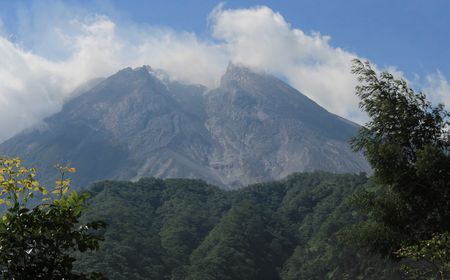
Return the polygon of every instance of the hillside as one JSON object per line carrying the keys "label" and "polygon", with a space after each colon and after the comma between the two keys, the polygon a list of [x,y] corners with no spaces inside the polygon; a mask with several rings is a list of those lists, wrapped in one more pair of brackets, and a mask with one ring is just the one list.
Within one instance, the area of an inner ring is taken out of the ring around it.
{"label": "hillside", "polygon": [[91,209],[86,218],[105,220],[109,225],[105,233],[105,240],[99,251],[84,258],[78,263],[78,268],[84,271],[92,270],[103,271],[111,280],[134,279],[248,279],[393,279],[399,279],[394,266],[376,257],[368,257],[338,243],[335,234],[344,226],[354,222],[355,218],[345,204],[346,198],[356,190],[370,184],[364,175],[337,175],[319,172],[293,175],[281,181],[254,185],[235,191],[225,191],[198,180],[174,179],[163,180],[150,178],[142,179],[135,183],[106,181],[98,183],[92,188]]}

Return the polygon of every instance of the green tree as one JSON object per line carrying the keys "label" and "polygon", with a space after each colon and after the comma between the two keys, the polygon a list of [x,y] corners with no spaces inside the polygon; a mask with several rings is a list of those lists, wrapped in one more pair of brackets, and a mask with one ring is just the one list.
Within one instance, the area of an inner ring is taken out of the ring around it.
{"label": "green tree", "polygon": [[430,239],[421,241],[416,245],[406,246],[397,251],[397,255],[402,258],[407,258],[407,261],[402,266],[406,276],[409,279],[437,279],[444,280],[450,278],[450,234],[448,232],[440,234],[436,234]]}
{"label": "green tree", "polygon": [[[14,158],[10,159],[0,159],[0,202],[6,204],[6,210],[0,222],[0,266],[2,279],[105,279],[102,275],[95,273],[77,273],[73,271],[74,252],[98,249],[102,237],[97,232],[106,225],[100,221],[81,224],[79,218],[86,205],[87,195],[69,191],[70,180],[65,178],[66,172],[72,172],[76,170],[67,166],[58,166],[62,178],[56,182],[56,187],[49,193],[35,178],[37,170],[23,167],[20,159]],[[28,208],[31,203],[36,207]],[[38,200],[37,206],[34,200]]]}
{"label": "green tree", "polygon": [[86,211],[83,218],[87,220],[104,220],[109,224],[100,251],[83,255],[74,265],[80,271],[95,270],[103,273],[113,280],[176,279],[325,279],[399,279],[397,265],[376,256],[367,256],[337,242],[336,233],[345,226],[358,221],[345,201],[354,191],[365,187],[368,180],[365,175],[335,174],[316,172],[312,173],[295,174],[281,181],[254,185],[234,191],[225,191],[198,180],[184,179],[162,179],[145,178],[135,182],[117,182],[109,181],[99,182],[90,188],[91,197],[89,201],[92,211]]}
{"label": "green tree", "polygon": [[425,240],[429,240],[436,234],[442,234],[450,231],[450,163],[449,114],[441,103],[434,107],[422,92],[414,92],[403,79],[397,79],[387,71],[378,75],[368,62],[354,61],[352,72],[357,75],[360,84],[356,88],[356,93],[360,100],[360,107],[368,114],[370,121],[360,128],[359,135],[352,140],[353,148],[357,151],[362,151],[373,168],[376,187],[358,192],[351,200],[367,218],[348,229],[343,235],[346,240],[356,243],[372,252],[376,252],[393,258],[408,257],[398,251],[419,244]]}

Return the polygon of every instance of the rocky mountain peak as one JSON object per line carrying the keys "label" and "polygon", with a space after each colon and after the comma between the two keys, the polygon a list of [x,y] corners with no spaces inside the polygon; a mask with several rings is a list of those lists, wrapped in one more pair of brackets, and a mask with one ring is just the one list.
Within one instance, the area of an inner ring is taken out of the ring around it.
{"label": "rocky mountain peak", "polygon": [[201,178],[208,182],[232,188],[254,183],[283,178],[293,172],[321,170],[336,172],[350,172],[371,171],[362,155],[353,153],[347,142],[356,132],[357,127],[330,113],[296,90],[275,77],[254,71],[246,67],[230,63],[219,87],[203,95],[205,88],[172,81],[163,77],[163,72],[147,66],[123,69],[67,103],[61,112],[45,120],[47,130],[24,132],[0,145],[0,155],[21,156],[30,165],[39,167],[46,179],[52,179],[54,164],[71,162],[78,170],[73,183],[84,185],[100,179],[136,179],[147,176],[167,178]]}
{"label": "rocky mountain peak", "polygon": [[235,75],[236,77],[240,76],[244,76],[255,73],[254,72],[254,70],[244,65],[232,62],[231,60],[228,64],[225,74],[226,75]]}
{"label": "rocky mountain peak", "polygon": [[233,63],[234,62],[229,62],[227,69],[225,73],[221,79],[221,87],[228,86],[245,85],[249,83],[256,82],[269,75],[267,75],[262,73],[258,73],[254,70],[242,65]]}

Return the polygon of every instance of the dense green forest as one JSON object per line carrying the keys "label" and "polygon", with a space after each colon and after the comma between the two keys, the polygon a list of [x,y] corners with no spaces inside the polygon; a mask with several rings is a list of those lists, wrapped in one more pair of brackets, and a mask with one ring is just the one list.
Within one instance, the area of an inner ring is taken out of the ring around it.
{"label": "dense green forest", "polygon": [[338,232],[345,226],[357,221],[357,217],[349,207],[346,201],[351,194],[360,189],[371,187],[370,181],[363,175],[340,175],[318,172],[293,175],[281,181],[254,185],[235,191],[225,191],[198,180],[178,179],[165,180],[148,178],[135,182],[118,182],[106,181],[95,184],[91,189],[90,210],[84,217],[89,220],[104,220],[108,225],[100,250],[80,257],[77,267],[80,271],[100,271],[113,280],[126,279],[346,279],[398,279],[397,267],[387,261],[374,257],[369,257],[338,242]]}

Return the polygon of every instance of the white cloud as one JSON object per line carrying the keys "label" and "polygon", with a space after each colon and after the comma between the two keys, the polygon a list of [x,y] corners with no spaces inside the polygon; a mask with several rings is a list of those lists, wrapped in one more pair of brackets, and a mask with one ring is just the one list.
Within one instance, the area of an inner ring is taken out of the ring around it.
{"label": "white cloud", "polygon": [[126,37],[119,37],[118,26],[105,16],[98,16],[85,22],[76,19],[71,23],[78,26],[78,31],[70,35],[62,33],[55,44],[59,44],[58,48],[67,46],[71,53],[63,60],[49,59],[26,50],[4,37],[0,37],[0,56],[3,60],[0,64],[0,127],[0,141],[5,139],[30,126],[37,123],[44,118],[60,110],[64,102],[71,97],[73,90],[83,83],[93,78],[110,75],[122,68],[130,66],[134,67],[146,64],[156,68],[165,69],[176,79],[198,83],[213,84],[226,65],[227,60],[218,46],[200,42],[193,34],[164,30],[136,29],[132,31],[138,34],[139,40],[133,41]]}
{"label": "white cloud", "polygon": [[52,61],[25,50],[14,44],[4,37],[0,37],[0,55],[2,59],[0,66],[0,117],[2,121],[0,125],[0,140],[7,138],[60,109],[64,101],[70,97],[70,93],[80,84],[92,78],[111,73],[112,68],[122,66],[112,62],[111,57],[105,57],[102,53],[102,49],[108,50],[106,45],[107,39],[102,37],[97,33],[90,33],[86,30],[82,38],[75,38],[75,45],[78,49],[71,57],[63,61]]}
{"label": "white cloud", "polygon": [[444,75],[439,71],[435,73],[427,75],[426,80],[426,85],[424,91],[431,99],[433,103],[443,103],[447,109],[450,109],[450,85]]}
{"label": "white cloud", "polygon": [[[332,112],[358,122],[364,120],[365,116],[358,108],[354,93],[355,79],[350,73],[351,59],[357,55],[332,46],[329,37],[318,34],[307,34],[301,30],[290,26],[281,15],[266,7],[248,9],[226,10],[220,5],[208,16],[212,36],[208,39],[199,39],[196,34],[158,27],[146,26],[123,22],[114,22],[106,16],[88,15],[78,11],[71,13],[58,6],[55,14],[63,14],[65,19],[51,17],[51,21],[41,16],[30,22],[37,29],[27,43],[12,43],[7,37],[0,37],[0,115],[0,141],[5,139],[59,110],[77,86],[92,78],[109,75],[127,66],[135,67],[146,64],[166,70],[172,78],[194,83],[204,84],[212,87],[217,86],[229,60],[285,77],[296,88]],[[441,73],[429,77],[429,84],[439,88],[437,98],[448,101],[448,83]],[[23,30],[25,35],[33,33],[29,23]],[[32,51],[24,49],[31,43],[38,47]],[[27,13],[25,18],[33,18]]]}

